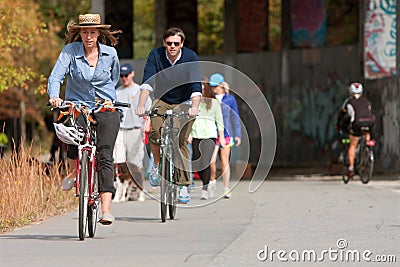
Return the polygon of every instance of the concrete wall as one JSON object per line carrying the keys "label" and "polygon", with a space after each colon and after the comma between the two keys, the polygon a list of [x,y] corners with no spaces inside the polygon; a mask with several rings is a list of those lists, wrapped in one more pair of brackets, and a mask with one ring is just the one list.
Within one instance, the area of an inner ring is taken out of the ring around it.
{"label": "concrete wall", "polygon": [[[329,165],[331,158],[331,146],[336,136],[335,125],[337,116],[337,112],[348,93],[347,89],[350,82],[357,81],[364,83],[366,88],[365,93],[371,101],[378,119],[375,129],[375,136],[378,141],[377,145],[376,170],[386,172],[399,170],[400,141],[400,130],[398,101],[399,91],[396,78],[368,81],[362,79],[358,57],[358,49],[356,45],[303,50],[290,50],[285,53],[277,52],[243,53],[230,56],[215,56],[201,57],[199,59],[227,64],[239,70],[248,76],[260,87],[267,99],[274,116],[277,130],[277,149],[274,162],[274,166],[292,166]],[[136,70],[136,81],[141,81],[145,60],[133,60]],[[259,140],[253,140],[251,146],[259,146]],[[250,161],[256,161],[258,157],[251,157]],[[257,136],[251,136],[252,130],[249,137],[257,139]],[[253,125],[247,125],[251,130]],[[285,74],[281,75],[281,68]]]}
{"label": "concrete wall", "polygon": [[337,111],[347,94],[347,87],[350,81],[359,80],[356,47],[346,46],[320,49],[298,50],[290,50],[285,53],[273,52],[250,54],[238,54],[236,67],[254,80],[262,89],[267,98],[274,115],[277,129],[277,149],[274,164],[284,166],[299,166],[319,164],[329,164],[329,147],[335,136],[335,125]]}

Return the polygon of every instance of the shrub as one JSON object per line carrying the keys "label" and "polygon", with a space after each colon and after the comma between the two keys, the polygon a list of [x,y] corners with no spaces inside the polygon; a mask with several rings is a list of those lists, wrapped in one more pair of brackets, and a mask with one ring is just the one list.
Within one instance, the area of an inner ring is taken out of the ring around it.
{"label": "shrub", "polygon": [[57,168],[51,166],[47,166],[32,156],[31,148],[28,149],[22,148],[16,153],[12,153],[9,158],[0,159],[0,233],[8,231],[21,226],[40,221],[51,216],[58,215],[70,210],[76,205],[75,200],[75,196],[70,192],[63,192],[60,187],[61,181]]}

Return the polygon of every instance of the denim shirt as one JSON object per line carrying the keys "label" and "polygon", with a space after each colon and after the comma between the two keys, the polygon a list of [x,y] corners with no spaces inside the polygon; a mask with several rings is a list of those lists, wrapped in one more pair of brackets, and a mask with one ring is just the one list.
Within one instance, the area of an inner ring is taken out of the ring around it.
{"label": "denim shirt", "polygon": [[65,46],[61,52],[48,80],[48,86],[47,91],[50,98],[56,97],[60,97],[60,87],[64,80],[65,76],[67,76],[65,100],[82,103],[84,103],[92,109],[96,98],[107,100],[116,100],[116,94],[115,87],[119,79],[120,69],[119,60],[115,48],[98,43],[99,47],[99,59],[92,78],[90,76],[90,68],[89,63],[85,57],[83,42],[73,42]]}

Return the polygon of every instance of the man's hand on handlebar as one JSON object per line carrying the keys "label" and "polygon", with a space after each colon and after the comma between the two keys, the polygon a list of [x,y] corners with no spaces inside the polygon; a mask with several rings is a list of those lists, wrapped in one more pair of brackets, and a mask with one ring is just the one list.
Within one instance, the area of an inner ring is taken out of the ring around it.
{"label": "man's hand on handlebar", "polygon": [[53,107],[57,107],[61,106],[61,105],[63,101],[61,98],[57,97],[52,97],[54,98],[50,98],[49,101],[50,105]]}
{"label": "man's hand on handlebar", "polygon": [[145,110],[146,112],[144,105],[143,107],[139,106],[135,109],[135,111],[136,115],[141,116],[145,115]]}
{"label": "man's hand on handlebar", "polygon": [[196,117],[199,113],[200,110],[198,108],[194,108],[192,107],[188,109],[188,115],[191,117]]}

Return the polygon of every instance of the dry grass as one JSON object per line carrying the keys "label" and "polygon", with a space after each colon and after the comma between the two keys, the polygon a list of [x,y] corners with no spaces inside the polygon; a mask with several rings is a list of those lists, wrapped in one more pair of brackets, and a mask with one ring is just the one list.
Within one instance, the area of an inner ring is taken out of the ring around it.
{"label": "dry grass", "polygon": [[61,181],[57,168],[46,169],[42,163],[32,157],[31,149],[26,149],[22,148],[18,154],[15,153],[9,158],[0,159],[0,233],[6,232],[21,226],[40,221],[50,216],[57,215],[76,207],[76,199],[73,193],[69,192],[63,192],[60,187]]}

